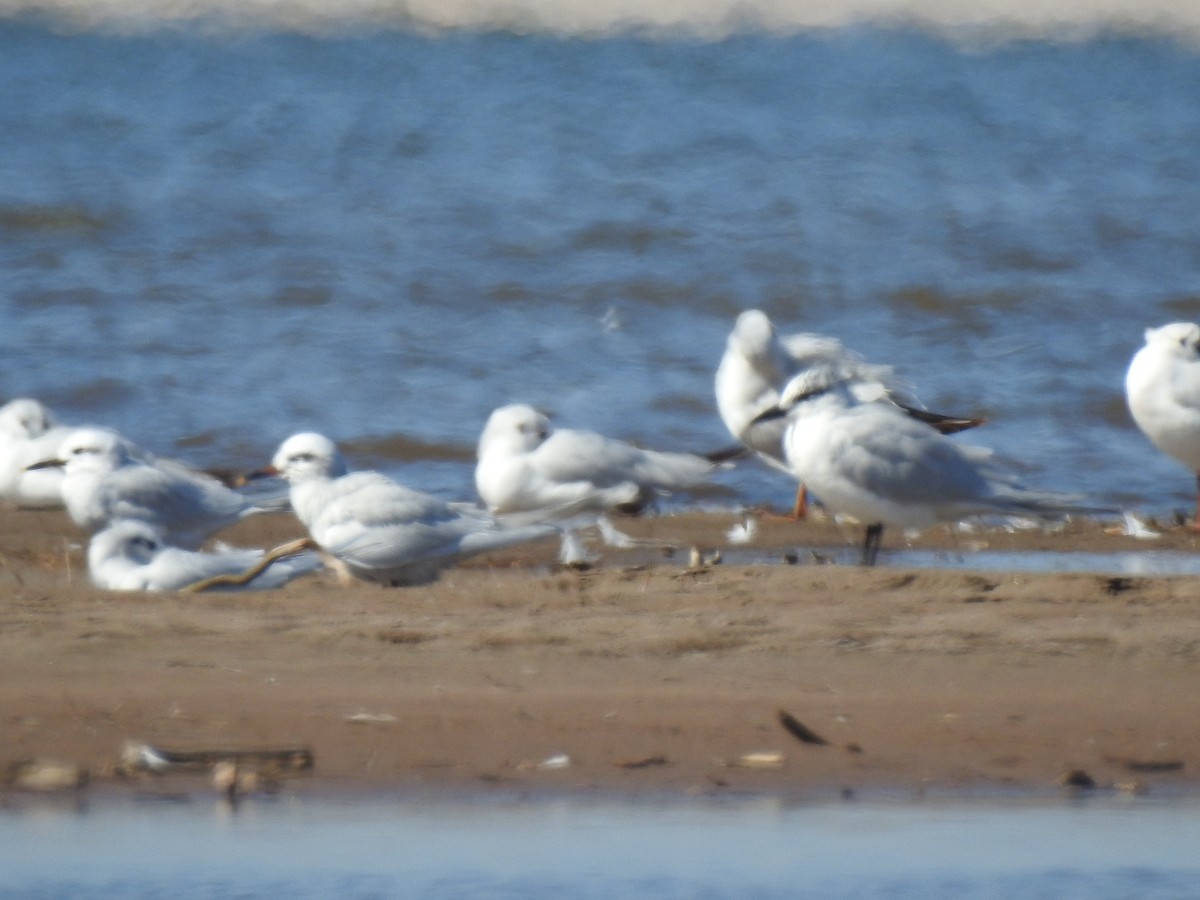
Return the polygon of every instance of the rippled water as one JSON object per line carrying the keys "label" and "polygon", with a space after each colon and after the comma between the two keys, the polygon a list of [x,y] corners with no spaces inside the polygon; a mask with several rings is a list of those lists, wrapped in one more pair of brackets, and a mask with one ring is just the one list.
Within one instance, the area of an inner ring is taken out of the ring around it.
{"label": "rippled water", "polygon": [[1093,802],[782,804],[775,801],[640,803],[499,800],[353,803],[286,801],[249,804],[235,813],[220,805],[100,804],[83,812],[49,808],[0,816],[0,897],[65,898],[383,897],[666,898],[886,897],[891,898],[1194,898],[1200,875],[1195,856],[1200,830],[1194,802],[1096,798]]}
{"label": "rippled water", "polygon": [[[1200,317],[1200,54],[1164,33],[1040,29],[1030,38],[866,24],[820,29],[747,25],[721,36],[509,27],[502,17],[477,28],[366,27],[353,14],[339,27],[314,31],[204,21],[164,25],[175,6],[146,3],[120,27],[0,14],[0,395],[39,395],[69,419],[110,423],[153,449],[204,464],[260,465],[290,432],[317,428],[347,445],[351,460],[454,498],[471,497],[474,442],[490,409],[517,399],[552,409],[559,421],[664,448],[711,449],[729,441],[712,404],[712,376],[735,313],[757,305],[787,328],[831,332],[873,359],[895,363],[932,407],[990,417],[978,439],[1021,464],[1029,481],[1159,513],[1189,503],[1191,476],[1152,448],[1130,423],[1120,393],[1124,370],[1146,326]],[[783,502],[788,486],[753,463],[725,477],[713,502]]]}

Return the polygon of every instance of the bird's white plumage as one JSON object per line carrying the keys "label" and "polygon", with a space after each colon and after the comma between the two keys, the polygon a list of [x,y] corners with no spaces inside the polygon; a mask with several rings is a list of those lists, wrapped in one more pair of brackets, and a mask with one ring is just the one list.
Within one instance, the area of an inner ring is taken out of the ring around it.
{"label": "bird's white plumage", "polygon": [[788,412],[784,446],[789,471],[815,491],[830,510],[847,515],[867,525],[885,525],[918,529],[975,515],[1016,515],[1057,516],[1081,510],[1072,495],[1024,489],[995,462],[989,451],[957,444],[928,424],[915,420],[886,400],[864,401],[855,393],[853,380],[836,368],[820,368],[798,375],[783,390],[778,409]]}
{"label": "bird's white plumage", "polygon": [[854,389],[865,399],[871,399],[866,392],[882,396],[892,393],[903,395],[906,401],[912,401],[890,367],[868,363],[834,338],[808,333],[780,336],[765,313],[752,309],[740,313],[727,339],[726,348],[715,375],[715,390],[718,413],[731,434],[769,463],[779,468],[786,468],[782,443],[786,424],[780,420],[757,421],[758,415],[779,403],[781,389],[793,377],[815,367],[835,366],[855,377]]}
{"label": "bird's white plumage", "polygon": [[[238,575],[252,568],[263,558],[265,552],[260,549],[220,547],[208,552],[192,551],[167,544],[158,529],[144,521],[125,520],[116,522],[91,537],[87,554],[89,575],[94,585],[106,590],[147,591],[176,591],[218,575]],[[295,577],[320,567],[320,559],[315,553],[307,552],[272,561],[269,566],[244,585],[223,585],[222,590],[256,590],[278,588]]]}
{"label": "bird's white plumage", "polygon": [[639,510],[661,494],[693,487],[707,479],[717,466],[703,456],[646,450],[592,432],[552,428],[547,417],[529,405],[511,404],[492,411],[479,439],[475,476],[477,489],[486,506],[495,514],[528,513],[565,524],[561,560],[571,564],[588,558],[574,531],[579,527],[596,523],[605,542],[615,546],[632,546],[638,542],[614,528],[604,515],[615,509]]}
{"label": "bird's white plumage", "polygon": [[1145,330],[1145,345],[1132,358],[1125,380],[1126,397],[1133,419],[1155,446],[1187,466],[1194,472],[1200,472],[1200,324],[1179,322]]}
{"label": "bird's white plumage", "polygon": [[478,493],[495,514],[565,508],[573,512],[588,510],[602,512],[621,506],[640,506],[651,501],[658,492],[686,489],[702,482],[714,472],[714,464],[704,457],[690,454],[646,450],[592,432],[552,428],[547,417],[524,403],[497,408],[489,417],[480,438],[475,476]]}
{"label": "bird's white plumage", "polygon": [[557,534],[557,528],[544,525],[507,526],[481,509],[454,504],[409,488],[375,472],[349,472],[335,444],[322,435],[302,432],[287,439],[276,453],[271,466],[289,483],[292,508],[318,545],[342,562],[357,577],[390,585],[411,584],[432,580],[442,569],[466,557]]}
{"label": "bird's white plumage", "polygon": [[62,497],[68,512],[77,525],[94,534],[118,520],[131,519],[150,523],[160,531],[166,543],[190,549],[197,548],[214,533],[248,515],[267,511],[215,479],[173,461],[158,459],[116,433],[107,429],[87,428],[74,431],[60,444],[57,459],[46,461],[63,467]]}
{"label": "bird's white plumage", "polygon": [[63,506],[61,486],[64,475],[61,468],[36,469],[30,470],[29,466],[53,456],[73,429],[57,423],[52,413],[39,401],[29,398],[17,398],[0,407],[0,497],[20,507],[33,508],[54,508]]}

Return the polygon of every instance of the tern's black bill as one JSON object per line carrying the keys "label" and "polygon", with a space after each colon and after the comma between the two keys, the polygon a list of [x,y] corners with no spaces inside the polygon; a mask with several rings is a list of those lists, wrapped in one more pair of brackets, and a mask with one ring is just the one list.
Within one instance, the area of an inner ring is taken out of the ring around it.
{"label": "tern's black bill", "polygon": [[751,422],[752,425],[762,422],[774,420],[787,416],[787,411],[778,406],[772,406],[755,417]]}
{"label": "tern's black bill", "polygon": [[26,466],[26,471],[44,469],[65,466],[66,460],[55,458],[45,460]]}

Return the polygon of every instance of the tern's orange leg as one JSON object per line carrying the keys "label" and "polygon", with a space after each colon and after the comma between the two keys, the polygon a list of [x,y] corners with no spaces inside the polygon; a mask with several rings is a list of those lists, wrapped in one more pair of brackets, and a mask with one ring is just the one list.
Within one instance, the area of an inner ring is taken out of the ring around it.
{"label": "tern's orange leg", "polygon": [[[797,491],[795,501],[793,512],[793,518],[800,520],[806,519],[807,515],[808,505],[807,491],[804,485],[800,484]],[[1198,496],[1198,510],[1200,510],[1200,496]],[[1200,480],[1200,474],[1197,479]]]}

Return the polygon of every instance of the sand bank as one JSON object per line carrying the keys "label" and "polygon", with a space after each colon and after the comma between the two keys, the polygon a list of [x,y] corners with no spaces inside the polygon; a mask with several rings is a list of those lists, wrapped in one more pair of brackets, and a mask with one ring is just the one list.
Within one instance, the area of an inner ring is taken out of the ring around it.
{"label": "sand bank", "polygon": [[[170,777],[120,776],[116,763],[127,740],[173,749],[310,748],[316,765],[293,784],[329,788],[594,790],[693,793],[765,792],[817,797],[843,792],[965,790],[1005,787],[1050,791],[1066,773],[1081,769],[1102,786],[1170,791],[1200,785],[1200,603],[1197,578],[819,565],[814,560],[855,540],[828,523],[763,520],[753,544],[754,564],[730,562],[691,569],[687,549],[670,558],[646,550],[611,553],[592,571],[559,571],[553,542],[460,566],[429,587],[390,590],[364,584],[347,587],[325,572],[268,593],[177,595],[107,593],[88,587],[77,532],[59,512],[2,511],[0,526],[0,769],[22,759],[58,759],[89,770],[92,787],[168,790]],[[1170,549],[1195,553],[1196,535],[1178,527],[1153,543],[1110,534],[1087,522],[1056,533],[930,532],[918,544],[967,556],[980,549],[1116,552]],[[723,535],[734,515],[691,514],[623,523],[631,531],[737,555]],[[289,516],[246,522],[221,536],[234,544],[272,546],[302,532]],[[783,710],[825,742],[806,743],[780,724]]]}

